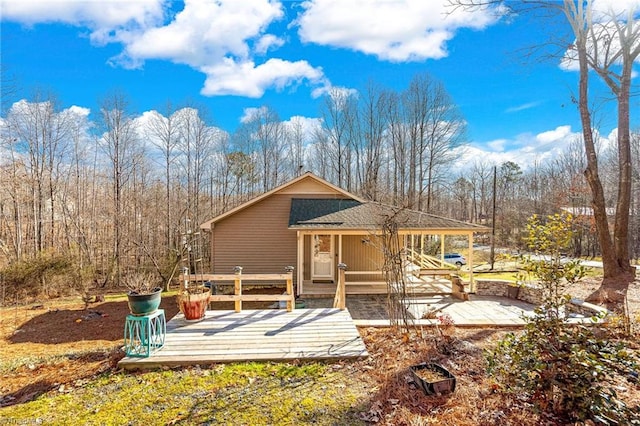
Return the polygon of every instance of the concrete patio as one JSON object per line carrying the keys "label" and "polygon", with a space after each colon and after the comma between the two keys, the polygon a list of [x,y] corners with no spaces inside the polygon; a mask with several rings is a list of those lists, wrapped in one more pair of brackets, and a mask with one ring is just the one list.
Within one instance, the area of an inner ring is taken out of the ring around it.
{"label": "concrete patio", "polygon": [[[462,301],[454,298],[449,294],[415,296],[406,303],[408,312],[414,319],[416,325],[433,325],[433,320],[426,318],[427,311],[433,311],[436,315],[445,313],[451,316],[456,326],[474,327],[478,326],[507,327],[522,327],[525,323],[523,317],[533,315],[534,305],[515,299],[496,296],[483,296],[470,294],[470,301]],[[389,326],[386,295],[353,296],[347,296],[346,305],[356,326]],[[319,308],[332,306],[333,300],[325,298],[317,299],[306,299],[307,308]]]}

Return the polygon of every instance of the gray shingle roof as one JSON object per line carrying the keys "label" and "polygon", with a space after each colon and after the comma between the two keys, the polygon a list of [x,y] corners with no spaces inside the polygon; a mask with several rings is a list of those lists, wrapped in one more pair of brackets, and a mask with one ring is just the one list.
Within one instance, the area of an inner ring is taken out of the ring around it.
{"label": "gray shingle roof", "polygon": [[[407,209],[402,209],[375,202],[366,202],[326,214],[290,223],[289,229],[328,229],[343,230],[380,229],[388,218],[393,218],[400,229],[441,230],[466,230],[482,232],[491,229],[484,226],[455,220]],[[309,200],[313,205],[313,201],[317,202],[320,200]]]}
{"label": "gray shingle roof", "polygon": [[291,201],[290,215],[289,220],[289,226],[297,224],[316,218],[331,214],[349,208],[362,204],[359,201],[351,199],[309,199],[293,198]]}

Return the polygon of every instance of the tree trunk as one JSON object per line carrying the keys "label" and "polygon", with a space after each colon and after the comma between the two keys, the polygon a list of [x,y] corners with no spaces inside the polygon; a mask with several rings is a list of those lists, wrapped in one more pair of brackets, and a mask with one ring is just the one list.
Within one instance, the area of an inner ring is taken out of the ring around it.
{"label": "tree trunk", "polygon": [[622,267],[618,261],[614,244],[610,234],[603,187],[598,172],[598,164],[591,124],[591,118],[588,103],[588,69],[586,53],[586,41],[578,39],[577,46],[580,68],[579,91],[579,108],[587,159],[587,167],[584,173],[592,194],[592,205],[597,234],[602,255],[604,277],[600,288],[588,297],[587,301],[605,305],[609,310],[622,311],[624,307],[624,301],[629,283],[633,280],[633,276]]}

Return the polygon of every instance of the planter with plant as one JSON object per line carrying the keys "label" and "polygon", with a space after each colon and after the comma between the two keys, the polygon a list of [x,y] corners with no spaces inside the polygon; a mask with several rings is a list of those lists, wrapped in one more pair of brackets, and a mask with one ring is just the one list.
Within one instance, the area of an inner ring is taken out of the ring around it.
{"label": "planter with plant", "polygon": [[211,292],[211,288],[204,285],[204,282],[192,282],[189,278],[188,268],[183,268],[183,281],[177,297],[179,309],[187,321],[197,321],[202,320],[205,316],[206,310],[208,305]]}
{"label": "planter with plant", "polygon": [[149,315],[157,311],[160,305],[162,288],[159,284],[151,275],[147,274],[136,273],[125,278],[125,283],[129,290],[127,294],[130,311],[132,315],[139,316]]}

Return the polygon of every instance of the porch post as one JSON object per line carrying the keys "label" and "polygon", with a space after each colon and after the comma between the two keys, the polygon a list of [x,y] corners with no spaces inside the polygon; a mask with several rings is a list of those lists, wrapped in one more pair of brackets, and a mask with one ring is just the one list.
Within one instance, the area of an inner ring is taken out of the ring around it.
{"label": "porch post", "polygon": [[235,312],[241,312],[242,308],[242,298],[241,300],[242,292],[242,281],[241,277],[243,268],[240,266],[234,266],[234,272],[236,276],[234,282],[234,294],[236,298],[234,305],[235,305]]}
{"label": "porch post", "polygon": [[335,294],[333,307],[343,310],[346,309],[346,293],[345,272],[347,268],[347,265],[341,262],[338,266],[339,277],[338,278],[338,283],[336,289],[336,294]]}
{"label": "porch post", "polygon": [[473,232],[469,232],[468,239],[468,247],[469,255],[468,264],[469,272],[470,290],[469,288],[470,293],[476,293],[476,287],[473,275]]}
{"label": "porch post", "polygon": [[440,238],[442,240],[440,240],[441,264],[444,263],[445,245],[445,235],[441,233]]}
{"label": "porch post", "polygon": [[304,253],[304,234],[297,230],[297,276],[296,297],[303,293],[303,279],[304,275],[303,271]]}

